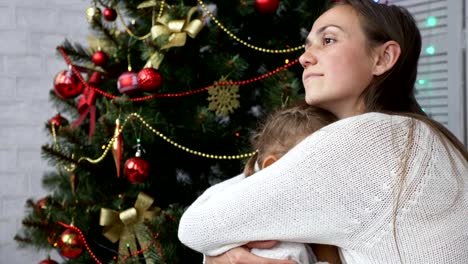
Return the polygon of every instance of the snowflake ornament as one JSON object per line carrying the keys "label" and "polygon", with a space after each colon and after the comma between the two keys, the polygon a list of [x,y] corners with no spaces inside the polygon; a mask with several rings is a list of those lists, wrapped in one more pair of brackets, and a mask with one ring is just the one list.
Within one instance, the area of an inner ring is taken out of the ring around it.
{"label": "snowflake ornament", "polygon": [[234,112],[234,109],[238,108],[240,105],[238,98],[240,97],[239,92],[239,85],[224,85],[222,86],[215,86],[209,89],[208,90],[209,95],[208,99],[209,103],[208,109],[215,112],[219,116],[228,116],[229,114]]}

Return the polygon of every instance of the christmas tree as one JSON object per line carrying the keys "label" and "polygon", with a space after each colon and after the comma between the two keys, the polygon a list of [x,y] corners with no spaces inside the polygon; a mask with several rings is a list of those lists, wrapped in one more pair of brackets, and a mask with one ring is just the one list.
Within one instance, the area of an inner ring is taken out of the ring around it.
{"label": "christmas tree", "polygon": [[[250,148],[249,139],[258,122],[272,110],[302,98],[301,68],[297,60],[303,49],[303,43],[314,20],[323,9],[324,1],[261,0],[212,1],[192,0],[167,1],[151,0],[97,0],[91,2],[86,11],[91,33],[87,45],[66,40],[56,48],[59,58],[68,65],[54,77],[50,97],[58,113],[45,123],[45,128],[50,135],[50,141],[43,146],[43,156],[55,169],[43,175],[43,185],[50,193],[45,197],[35,197],[27,201],[28,212],[16,239],[21,246],[29,246],[49,252],[56,249],[67,263],[201,263],[202,255],[183,246],[177,239],[177,223],[183,211],[209,186],[240,173],[246,159],[255,151]],[[55,263],[48,258],[43,263]]]}

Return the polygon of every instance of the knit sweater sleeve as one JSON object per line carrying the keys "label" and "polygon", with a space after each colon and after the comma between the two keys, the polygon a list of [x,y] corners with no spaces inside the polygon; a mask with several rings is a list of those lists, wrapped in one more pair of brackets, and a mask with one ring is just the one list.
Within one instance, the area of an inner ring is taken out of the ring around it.
{"label": "knit sweater sleeve", "polygon": [[393,195],[387,186],[392,184],[389,173],[395,166],[401,153],[395,143],[405,144],[407,127],[405,118],[394,119],[387,115],[372,113],[342,120],[324,128],[308,137],[275,163],[251,176],[213,195],[202,203],[197,203],[189,207],[181,218],[178,235],[182,243],[195,250],[208,255],[218,255],[232,248],[251,241],[268,240],[276,240],[307,243],[320,243],[351,247],[365,232],[369,233],[372,223],[388,214],[392,205],[388,202]]}
{"label": "knit sweater sleeve", "polygon": [[239,174],[239,175],[219,183],[213,185],[206,190],[195,200],[191,206],[192,208],[202,207],[204,203],[210,200],[212,196],[222,193],[224,190],[229,188],[246,178],[244,174]]}

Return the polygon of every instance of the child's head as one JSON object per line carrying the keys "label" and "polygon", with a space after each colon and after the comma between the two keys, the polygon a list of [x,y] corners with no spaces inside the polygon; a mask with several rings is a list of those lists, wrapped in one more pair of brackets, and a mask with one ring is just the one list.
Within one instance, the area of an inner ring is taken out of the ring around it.
{"label": "child's head", "polygon": [[247,177],[251,175],[255,172],[255,163],[261,168],[267,167],[282,156],[306,137],[312,133],[327,125],[332,123],[337,120],[336,116],[329,112],[320,108],[308,105],[303,102],[291,106],[279,109],[267,117],[263,124],[259,126],[257,132],[252,138],[252,147],[257,150],[256,154],[249,159],[245,166],[244,173]]}

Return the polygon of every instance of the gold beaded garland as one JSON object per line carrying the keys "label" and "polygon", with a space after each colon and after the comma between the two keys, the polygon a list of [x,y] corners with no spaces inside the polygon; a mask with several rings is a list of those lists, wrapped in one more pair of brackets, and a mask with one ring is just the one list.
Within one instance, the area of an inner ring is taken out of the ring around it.
{"label": "gold beaded garland", "polygon": [[261,52],[268,53],[288,53],[304,49],[306,47],[303,45],[292,48],[275,50],[258,47],[246,42],[235,35],[230,31],[222,24],[217,19],[208,9],[205,5],[202,0],[198,0],[199,4],[215,23],[218,27],[222,29],[226,34],[238,42],[250,48]]}
{"label": "gold beaded garland", "polygon": [[123,130],[126,124],[130,118],[135,117],[146,127],[155,134],[167,142],[176,147],[191,154],[213,159],[242,159],[247,158],[255,154],[257,152],[253,152],[235,155],[218,155],[208,154],[193,150],[187,147],[181,145],[175,142],[154,128],[145,121],[140,115],[136,113],[132,113],[126,117],[119,131],[112,138],[107,145],[103,153],[100,157],[96,159],[92,159],[87,157],[82,157],[77,161],[85,160],[91,163],[98,163],[104,159],[111,147],[113,143]]}

